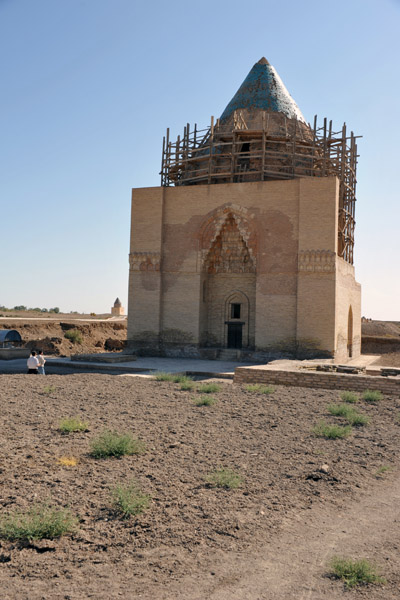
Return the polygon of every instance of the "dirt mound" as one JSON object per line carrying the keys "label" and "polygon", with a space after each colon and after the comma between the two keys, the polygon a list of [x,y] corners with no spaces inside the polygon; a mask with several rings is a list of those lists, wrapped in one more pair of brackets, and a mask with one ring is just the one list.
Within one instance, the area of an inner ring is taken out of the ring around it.
{"label": "dirt mound", "polygon": [[[87,322],[71,320],[67,321],[47,320],[0,320],[0,329],[14,329],[19,332],[26,347],[33,349],[43,349],[45,354],[68,356],[80,353],[94,353],[124,349],[127,332],[126,321],[93,321]],[[70,333],[75,331],[79,333],[75,336]]]}
{"label": "dirt mound", "polygon": [[375,336],[400,338],[400,322],[392,321],[382,321],[373,320],[369,321],[362,321],[362,336]]}

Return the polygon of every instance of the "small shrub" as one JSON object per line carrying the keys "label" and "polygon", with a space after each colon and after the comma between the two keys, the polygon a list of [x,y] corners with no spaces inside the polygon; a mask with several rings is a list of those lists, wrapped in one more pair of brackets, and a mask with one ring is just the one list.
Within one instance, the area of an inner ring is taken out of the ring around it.
{"label": "small shrub", "polygon": [[347,419],[350,425],[355,426],[361,425],[360,426],[368,425],[369,421],[369,417],[365,415],[358,413],[355,411],[350,415],[349,415]]}
{"label": "small shrub", "polygon": [[210,406],[214,405],[217,401],[217,399],[211,396],[206,395],[196,399],[195,397],[194,401],[196,406]]}
{"label": "small shrub", "polygon": [[362,395],[362,398],[364,401],[373,403],[382,400],[383,396],[381,392],[377,390],[365,390]]}
{"label": "small shrub", "polygon": [[321,421],[312,430],[314,434],[318,437],[322,437],[328,439],[339,439],[344,438],[350,435],[352,428],[350,425],[345,426],[333,425],[329,425],[322,421]]}
{"label": "small shrub", "polygon": [[385,473],[393,470],[393,467],[386,465],[382,465],[384,466],[379,467],[376,472],[376,476],[379,476],[384,474]]}
{"label": "small shrub", "polygon": [[365,559],[357,560],[334,557],[332,560],[330,565],[332,572],[337,578],[342,579],[349,589],[358,585],[376,583],[383,583],[384,579],[378,575],[376,568]]}
{"label": "small shrub", "polygon": [[71,418],[66,418],[61,421],[59,425],[59,430],[63,433],[68,433],[77,432],[88,431],[88,423],[80,420],[79,417],[69,417]]}
{"label": "small shrub", "polygon": [[195,387],[195,383],[190,377],[184,376],[186,377],[182,377],[181,382],[180,380],[181,385],[180,389],[183,391],[192,391]]}
{"label": "small shrub", "polygon": [[173,381],[174,377],[173,374],[159,371],[155,375],[155,379],[158,381]]}
{"label": "small shrub", "polygon": [[241,477],[231,469],[220,468],[214,471],[207,476],[206,480],[212,487],[216,487],[230,489],[236,489],[241,485],[242,481]]}
{"label": "small shrub", "polygon": [[118,432],[106,430],[90,442],[91,450],[91,455],[96,458],[119,457],[126,455],[140,454],[145,451],[145,446],[143,442],[135,438],[130,434],[119,434]]}
{"label": "small shrub", "polygon": [[69,330],[64,333],[64,337],[70,341],[74,344],[82,344],[83,339],[82,336],[81,332],[78,330]]}
{"label": "small shrub", "polygon": [[355,403],[357,402],[359,398],[357,394],[353,392],[349,391],[345,391],[343,392],[342,392],[340,398],[341,396],[342,401],[348,403]]}
{"label": "small shrub", "polygon": [[197,390],[198,392],[204,394],[208,394],[215,393],[219,392],[221,388],[218,384],[214,383],[208,383],[197,386]]}
{"label": "small shrub", "polygon": [[178,374],[174,374],[172,380],[175,383],[188,384],[186,383],[193,382],[193,379],[190,377],[186,375]]}
{"label": "small shrub", "polygon": [[[192,389],[194,384],[192,378],[186,375],[173,373],[168,373],[160,371],[155,374],[155,379],[158,381],[168,381],[176,383],[180,383],[185,386],[192,386],[184,389]],[[180,388],[183,389],[185,388]]]}
{"label": "small shrub", "polygon": [[341,404],[337,405],[329,405],[328,410],[332,415],[344,417],[350,425],[366,425],[369,421],[368,417],[357,412],[353,407],[346,404]]}
{"label": "small shrub", "polygon": [[71,456],[63,456],[58,459],[58,463],[62,466],[67,467],[73,467],[77,465],[78,461],[75,457]]}
{"label": "small shrub", "polygon": [[43,388],[43,394],[48,395],[49,395],[55,392],[56,391],[56,387],[51,385],[48,385]]}
{"label": "small shrub", "polygon": [[38,504],[33,506],[27,511],[17,511],[0,517],[0,537],[12,541],[27,541],[44,538],[49,539],[59,537],[74,530],[78,520],[66,509],[57,509],[44,504]]}
{"label": "small shrub", "polygon": [[150,496],[142,493],[135,481],[133,481],[125,485],[117,485],[112,491],[113,506],[114,510],[124,518],[137,515],[141,513],[148,508],[150,500]]}
{"label": "small shrub", "polygon": [[257,393],[266,394],[266,395],[270,394],[274,392],[274,388],[271,386],[264,385],[260,384],[253,384],[246,386],[247,391]]}

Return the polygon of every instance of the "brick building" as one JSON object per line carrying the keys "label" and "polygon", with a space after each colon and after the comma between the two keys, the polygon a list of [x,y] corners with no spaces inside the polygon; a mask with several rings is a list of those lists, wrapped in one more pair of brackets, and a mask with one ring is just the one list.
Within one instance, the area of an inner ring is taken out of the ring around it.
{"label": "brick building", "polygon": [[361,334],[360,287],[355,280],[353,262],[355,194],[357,151],[355,135],[346,133],[346,126],[336,133],[325,118],[322,126],[308,124],[272,66],[263,58],[255,65],[219,119],[204,130],[186,126],[182,137],[170,142],[169,131],[164,139],[160,187],[133,189],[132,204],[128,324],[128,345],[139,353],[179,356],[258,358],[262,360],[274,356],[329,356],[341,361],[359,355]]}

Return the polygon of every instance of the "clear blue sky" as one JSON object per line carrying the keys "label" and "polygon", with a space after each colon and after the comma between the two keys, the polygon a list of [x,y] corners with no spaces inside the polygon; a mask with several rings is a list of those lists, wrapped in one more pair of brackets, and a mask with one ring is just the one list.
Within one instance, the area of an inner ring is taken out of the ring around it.
{"label": "clear blue sky", "polygon": [[193,3],[179,0],[144,2],[129,0],[0,0],[0,142],[0,208],[1,230],[0,303],[10,307],[21,304],[100,313],[108,311],[117,295],[127,305],[130,204],[131,187],[159,186],[162,137],[168,125],[176,137],[187,122],[207,126],[211,115],[219,116],[255,62],[264,55],[277,70],[307,120],[326,116],[340,127],[344,121],[355,133],[365,136],[359,142],[358,194],[355,256],[356,276],[363,287],[363,315],[379,319],[400,320],[399,100],[400,96],[400,0],[246,0],[222,0]]}

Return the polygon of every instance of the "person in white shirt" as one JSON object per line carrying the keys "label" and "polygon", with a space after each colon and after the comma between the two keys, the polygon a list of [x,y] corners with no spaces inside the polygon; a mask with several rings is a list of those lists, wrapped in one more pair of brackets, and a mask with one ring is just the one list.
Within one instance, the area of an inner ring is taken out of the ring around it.
{"label": "person in white shirt", "polygon": [[38,373],[44,375],[45,375],[45,372],[44,365],[46,361],[43,354],[43,350],[40,350],[39,349],[37,358],[39,363],[38,369]]}
{"label": "person in white shirt", "polygon": [[32,350],[31,355],[28,359],[27,364],[28,370],[28,374],[38,374],[39,361],[38,360],[36,356],[36,352]]}

